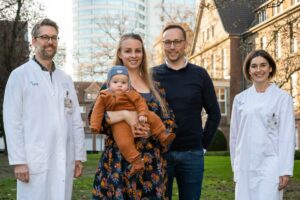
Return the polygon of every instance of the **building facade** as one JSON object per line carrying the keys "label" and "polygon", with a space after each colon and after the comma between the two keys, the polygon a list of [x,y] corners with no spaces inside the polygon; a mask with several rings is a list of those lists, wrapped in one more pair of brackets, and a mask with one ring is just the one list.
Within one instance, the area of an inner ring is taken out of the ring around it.
{"label": "building facade", "polygon": [[198,13],[194,39],[191,50],[190,61],[204,67],[212,77],[215,87],[222,114],[222,119],[220,128],[228,139],[229,135],[230,115],[232,102],[235,95],[243,90],[247,88],[248,84],[243,77],[242,68],[243,61],[247,53],[256,49],[264,49],[271,53],[276,60],[278,71],[277,75],[274,79],[277,85],[284,89],[292,95],[294,100],[296,120],[297,144],[299,150],[300,145],[299,128],[300,124],[299,120],[299,88],[300,54],[299,50],[300,4],[300,0],[289,0],[241,1],[230,1],[202,0]]}
{"label": "building facade", "polygon": [[110,65],[110,62],[114,55],[118,40],[121,35],[126,32],[132,32],[139,33],[142,37],[147,38],[147,28],[146,26],[148,17],[147,14],[147,5],[145,0],[117,0],[113,1],[105,0],[73,0],[73,56],[76,68],[74,70],[75,79],[79,79],[85,81],[97,80],[98,81],[104,81],[106,76],[105,76]]}
{"label": "building facade", "polygon": [[300,74],[300,0],[268,0],[261,4],[254,10],[255,20],[253,24],[243,35],[243,49],[247,52],[257,49],[264,49],[270,53],[275,59],[277,66],[277,74],[274,81],[278,86],[290,93],[293,98],[296,118],[296,127],[297,149],[300,149],[300,80],[299,82]]}
{"label": "building facade", "polygon": [[194,63],[205,68],[212,78],[220,107],[222,117],[219,129],[222,131],[227,139],[229,138],[229,128],[231,107],[234,96],[242,90],[243,86],[242,63],[242,56],[240,48],[242,39],[242,34],[250,25],[254,19],[252,11],[253,9],[253,4],[245,4],[240,1],[224,1],[202,0],[198,11],[195,32],[189,56],[190,62]]}
{"label": "building facade", "polygon": [[100,88],[102,84],[97,82],[74,82],[75,87],[77,94],[80,107],[81,111],[81,116],[83,121],[84,131],[85,132],[86,150],[89,152],[94,152],[103,151],[104,147],[104,140],[105,136],[100,134],[92,134],[89,127],[88,116],[89,113],[98,95]]}
{"label": "building facade", "polygon": [[73,67],[74,79],[82,81],[104,81],[108,70],[111,66],[111,62],[115,55],[115,49],[121,35],[125,33],[132,32],[140,34],[143,39],[148,52],[151,54],[153,53],[152,49],[154,41],[159,35],[166,22],[172,20],[186,20],[193,24],[196,5],[197,0],[182,0],[178,1],[160,0],[116,0],[112,1],[106,0],[73,0]]}

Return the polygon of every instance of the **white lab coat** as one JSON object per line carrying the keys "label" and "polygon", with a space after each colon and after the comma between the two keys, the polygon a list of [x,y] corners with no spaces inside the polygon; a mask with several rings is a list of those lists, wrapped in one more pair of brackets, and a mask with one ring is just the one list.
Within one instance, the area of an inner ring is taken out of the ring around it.
{"label": "white lab coat", "polygon": [[280,89],[275,84],[271,84],[264,93],[257,93],[253,86],[239,94],[234,99],[231,119],[230,132],[230,145],[231,163],[234,174],[234,180],[236,183],[235,200],[277,200],[282,199],[282,191],[278,191],[279,176],[294,174],[293,173],[295,142],[295,122],[292,98],[287,93]]}
{"label": "white lab coat", "polygon": [[[52,81],[49,72],[40,70],[42,69],[35,61],[30,60],[12,72],[7,83],[4,97],[3,112],[4,123],[7,140],[9,161],[10,165],[23,164],[28,164],[29,168],[30,178],[29,183],[24,183],[17,180],[17,198],[21,200],[71,200],[73,177],[75,160],[86,161],[86,153],[84,145],[84,134],[77,96],[71,78],[62,71],[57,68],[52,74]],[[67,93],[72,102],[72,106],[65,107],[65,100]]]}

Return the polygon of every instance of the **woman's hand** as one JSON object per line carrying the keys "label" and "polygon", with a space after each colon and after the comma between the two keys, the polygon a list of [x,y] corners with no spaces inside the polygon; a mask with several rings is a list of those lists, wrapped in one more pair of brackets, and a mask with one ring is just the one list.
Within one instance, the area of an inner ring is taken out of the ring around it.
{"label": "woman's hand", "polygon": [[147,123],[141,123],[137,120],[139,120],[137,113],[138,112],[132,111],[130,111],[124,110],[124,114],[125,120],[130,126],[134,137],[141,137],[146,138],[150,137],[150,136],[149,129],[150,131],[149,124]]}
{"label": "woman's hand", "polygon": [[149,124],[147,123],[137,123],[134,127],[133,131],[134,137],[150,138],[149,137],[151,136]]}
{"label": "woman's hand", "polygon": [[29,169],[27,164],[22,164],[18,165],[15,165],[14,170],[15,177],[19,180],[23,182],[28,183],[29,181]]}
{"label": "woman's hand", "polygon": [[278,189],[281,190],[287,187],[289,181],[289,177],[291,176],[287,175],[283,175],[285,176],[280,176],[279,179],[279,185]]}
{"label": "woman's hand", "polygon": [[76,160],[75,163],[74,178],[77,178],[81,176],[83,171],[83,165],[81,161],[80,160]]}
{"label": "woman's hand", "polygon": [[134,137],[142,137],[146,138],[150,137],[149,130],[150,130],[149,125],[150,124],[144,123],[139,123],[138,120],[138,115],[136,111],[120,110],[122,111],[107,111],[107,115],[108,119],[106,119],[108,123],[112,124],[117,123],[124,120],[131,128]]}
{"label": "woman's hand", "polygon": [[[114,124],[120,122],[124,120],[127,122],[126,117],[128,116],[128,112],[131,112],[126,110],[121,110],[119,111],[107,111],[106,114],[107,114],[105,119],[107,123],[112,124]],[[135,123],[137,123],[137,118],[136,121]],[[135,113],[133,112],[132,112],[133,114]]]}

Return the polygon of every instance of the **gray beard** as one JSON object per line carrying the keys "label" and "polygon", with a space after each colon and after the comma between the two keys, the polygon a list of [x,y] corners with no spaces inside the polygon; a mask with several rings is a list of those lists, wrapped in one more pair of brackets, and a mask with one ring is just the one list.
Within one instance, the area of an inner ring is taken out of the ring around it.
{"label": "gray beard", "polygon": [[53,53],[54,54],[50,54],[48,53],[44,50],[42,50],[40,55],[42,59],[47,60],[52,60],[54,57],[57,51],[56,49]]}

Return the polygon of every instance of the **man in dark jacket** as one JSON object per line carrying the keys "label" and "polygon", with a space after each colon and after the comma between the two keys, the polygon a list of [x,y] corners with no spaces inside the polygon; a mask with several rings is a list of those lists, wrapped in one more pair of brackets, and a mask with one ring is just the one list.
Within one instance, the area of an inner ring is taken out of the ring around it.
{"label": "man in dark jacket", "polygon": [[[186,32],[181,26],[172,24],[163,29],[163,42],[164,52],[166,56],[165,63],[153,68],[153,74],[154,80],[160,83],[161,87],[165,89],[166,95],[166,99],[171,109],[173,109],[177,126],[176,138],[172,144],[170,151],[166,155],[168,166],[167,170],[168,176],[168,191],[170,200],[172,196],[172,188],[174,176],[176,178],[179,191],[179,199],[194,200],[200,199],[204,167],[203,149],[207,148],[213,137],[219,124],[221,116],[220,111],[212,81],[205,69],[196,65],[189,63],[185,56],[185,49],[187,45],[186,36]],[[203,107],[208,115],[207,120],[203,130],[201,114]]]}

